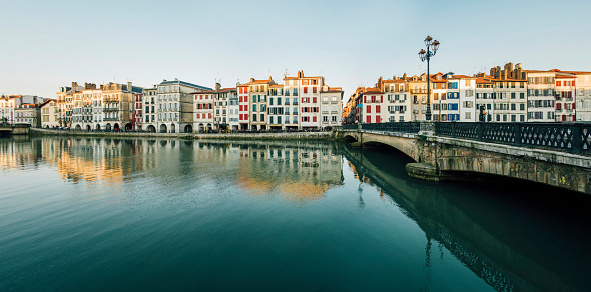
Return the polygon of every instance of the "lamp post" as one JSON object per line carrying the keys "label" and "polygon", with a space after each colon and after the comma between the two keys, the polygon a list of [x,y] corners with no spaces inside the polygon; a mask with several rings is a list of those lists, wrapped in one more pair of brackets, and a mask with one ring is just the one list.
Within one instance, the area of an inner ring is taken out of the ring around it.
{"label": "lamp post", "polygon": [[427,92],[428,96],[427,101],[426,120],[429,121],[431,120],[431,115],[430,92],[430,77],[429,66],[430,58],[434,56],[439,47],[440,43],[436,40],[429,36],[424,40],[427,50],[426,52],[423,48],[419,53],[419,56],[422,62],[427,61]]}

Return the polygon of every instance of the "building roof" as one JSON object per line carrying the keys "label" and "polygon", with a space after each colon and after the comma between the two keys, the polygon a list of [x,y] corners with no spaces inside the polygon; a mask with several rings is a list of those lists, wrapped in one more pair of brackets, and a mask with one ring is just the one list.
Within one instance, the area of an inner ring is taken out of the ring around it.
{"label": "building roof", "polygon": [[271,80],[273,79],[270,79],[266,80],[254,80],[249,82],[249,84],[266,84],[273,81]]}
{"label": "building roof", "polygon": [[474,79],[478,77],[463,75],[458,75],[454,74],[450,79]]}
{"label": "building roof", "polygon": [[158,86],[171,85],[176,85],[174,84],[183,85],[189,87],[190,87],[201,90],[212,90],[214,89],[210,88],[183,81],[178,80],[175,80],[171,81],[165,81],[161,82]]}
{"label": "building roof", "polygon": [[206,91],[201,91],[190,93],[191,94],[210,94],[216,92],[213,90],[208,90]]}
{"label": "building roof", "polygon": [[380,90],[376,88],[371,88],[369,90],[368,88],[365,92],[361,93],[364,95],[375,94],[383,94],[385,93]]}
{"label": "building roof", "polygon": [[236,90],[235,86],[234,88],[222,88],[218,90],[214,91],[214,93],[224,93],[232,91],[235,91]]}
{"label": "building roof", "polygon": [[476,81],[477,84],[492,84],[494,83],[487,78],[477,78]]}
{"label": "building roof", "polygon": [[304,77],[286,77],[282,78],[285,80],[289,80],[306,79],[320,79],[324,77],[320,76],[306,76]]}

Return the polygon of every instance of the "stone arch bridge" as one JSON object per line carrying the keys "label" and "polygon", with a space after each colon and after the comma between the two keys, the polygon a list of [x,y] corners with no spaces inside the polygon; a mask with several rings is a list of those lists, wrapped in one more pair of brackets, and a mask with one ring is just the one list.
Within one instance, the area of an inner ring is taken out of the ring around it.
{"label": "stone arch bridge", "polygon": [[554,186],[574,191],[591,194],[591,157],[585,154],[591,151],[588,146],[591,142],[591,125],[586,125],[551,123],[547,124],[514,123],[502,124],[470,123],[428,123],[408,122],[402,123],[364,124],[340,127],[334,130],[335,138],[351,142],[354,146],[363,148],[376,144],[388,145],[406,154],[416,162],[406,165],[406,169],[411,177],[437,181],[482,179],[490,175],[510,177]]}

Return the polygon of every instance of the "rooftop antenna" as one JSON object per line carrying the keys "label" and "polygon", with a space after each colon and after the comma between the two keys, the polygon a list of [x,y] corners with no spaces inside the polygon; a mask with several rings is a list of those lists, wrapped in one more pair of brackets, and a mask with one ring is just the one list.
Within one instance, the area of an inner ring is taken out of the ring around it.
{"label": "rooftop antenna", "polygon": [[285,71],[285,75],[288,76],[289,75],[288,70],[288,68],[286,68]]}

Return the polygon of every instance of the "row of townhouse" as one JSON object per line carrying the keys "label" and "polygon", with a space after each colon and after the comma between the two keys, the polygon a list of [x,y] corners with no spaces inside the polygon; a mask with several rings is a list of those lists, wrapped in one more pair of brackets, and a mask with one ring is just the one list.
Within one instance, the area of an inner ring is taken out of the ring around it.
{"label": "row of townhouse", "polygon": [[43,127],[63,127],[72,128],[78,130],[114,130],[125,129],[130,130],[134,128],[133,119],[134,106],[133,102],[135,94],[141,94],[143,88],[132,85],[130,81],[126,84],[110,83],[98,87],[94,84],[85,82],[84,86],[80,86],[74,81],[71,87],[65,86],[60,88],[57,94],[57,99],[53,102],[44,105],[42,111],[43,115],[42,120]]}
{"label": "row of townhouse", "polygon": [[0,96],[0,124],[28,124],[34,127],[41,127],[41,107],[51,100],[32,95],[13,95],[11,96]]}
{"label": "row of townhouse", "polygon": [[[171,92],[179,88],[175,88],[170,90],[158,88],[144,90],[144,119],[143,128],[148,131],[159,132],[187,132],[217,130],[288,130],[317,129],[333,127],[341,124],[341,117],[343,89],[326,86],[323,76],[306,77],[301,70],[296,78],[284,76],[284,84],[278,84],[271,78],[258,80],[251,78],[249,82],[244,84],[239,84],[231,88],[223,88],[217,83],[215,89],[194,87],[194,92],[176,99],[180,102],[170,102],[170,97],[154,98],[155,92]],[[183,103],[192,105],[191,109],[183,108]]]}
{"label": "row of townhouse", "polygon": [[406,75],[386,80],[380,77],[374,88],[358,88],[349,99],[343,111],[342,119],[344,124],[413,121],[426,121],[428,91],[426,86],[430,87],[430,104],[433,121],[460,121],[473,122],[481,120],[481,109],[484,109],[483,120],[489,122],[544,122],[567,121],[591,121],[591,72],[551,70],[546,71],[532,70],[523,70],[520,64],[507,63],[504,68],[498,67],[492,68],[489,75],[479,73],[474,76],[458,75],[452,73],[415,76],[410,77]]}
{"label": "row of townhouse", "polygon": [[327,86],[322,76],[305,77],[303,71],[299,71],[297,77],[284,77],[284,84],[277,84],[272,78],[259,80],[251,79],[247,84],[239,84],[231,88],[223,88],[217,83],[215,89],[175,79],[171,81],[165,80],[151,88],[133,87],[130,81],[126,84],[110,83],[98,86],[86,82],[83,87],[74,82],[71,87],[60,87],[56,101],[47,105],[47,121],[52,113],[52,122],[46,121],[43,127],[65,127],[81,130],[127,130],[140,129],[152,132],[173,133],[215,130],[293,130],[330,128],[341,124],[341,117],[343,89]]}

